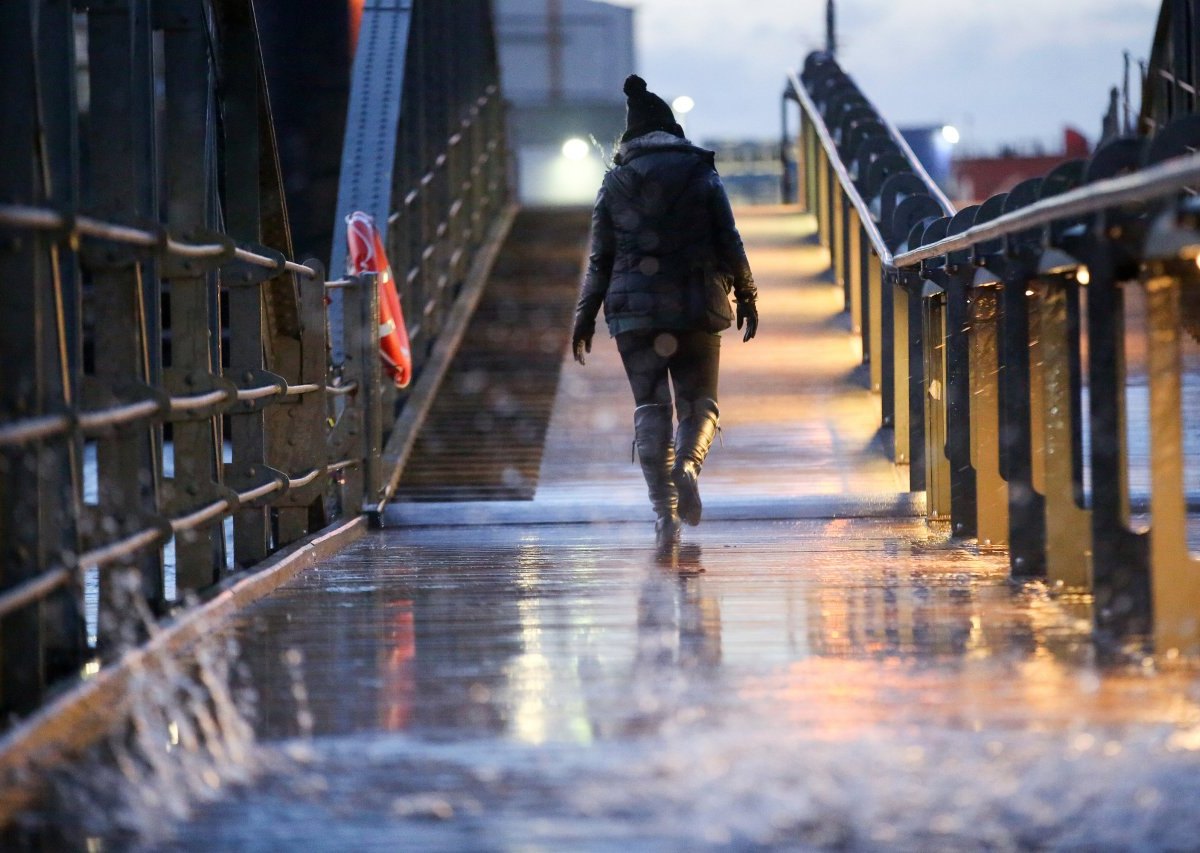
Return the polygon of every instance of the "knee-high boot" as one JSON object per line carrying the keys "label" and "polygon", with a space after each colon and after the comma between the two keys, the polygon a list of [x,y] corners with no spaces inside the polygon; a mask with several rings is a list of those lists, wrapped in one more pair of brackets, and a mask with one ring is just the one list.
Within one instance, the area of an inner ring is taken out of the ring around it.
{"label": "knee-high boot", "polygon": [[680,528],[679,517],[677,513],[677,493],[671,475],[674,458],[674,449],[672,441],[672,422],[670,405],[650,404],[637,407],[635,411],[635,441],[642,470],[647,484],[650,501],[657,516],[656,529],[656,543],[661,549],[678,541]]}
{"label": "knee-high boot", "polygon": [[676,443],[676,457],[671,474],[678,493],[678,512],[681,519],[689,525],[698,525],[701,519],[702,505],[698,488],[698,477],[718,429],[719,411],[715,401],[707,397],[691,402],[689,411],[680,418]]}

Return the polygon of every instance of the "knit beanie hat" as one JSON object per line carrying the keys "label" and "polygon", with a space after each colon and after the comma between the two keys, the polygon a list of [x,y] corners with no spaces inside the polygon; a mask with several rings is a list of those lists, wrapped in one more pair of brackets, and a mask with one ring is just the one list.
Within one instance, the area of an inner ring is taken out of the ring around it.
{"label": "knit beanie hat", "polygon": [[683,138],[685,133],[677,122],[671,109],[660,97],[648,91],[646,82],[638,75],[630,75],[625,80],[623,90],[627,97],[627,127],[620,141],[625,142],[655,131],[664,131]]}

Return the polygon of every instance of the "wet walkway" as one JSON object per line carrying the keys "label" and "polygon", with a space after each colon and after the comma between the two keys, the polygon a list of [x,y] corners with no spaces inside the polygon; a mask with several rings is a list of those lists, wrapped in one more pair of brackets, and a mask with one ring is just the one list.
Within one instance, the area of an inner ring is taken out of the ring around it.
{"label": "wet walkway", "polygon": [[248,669],[260,686],[259,734],[274,769],[174,829],[173,848],[275,850],[577,850],[816,849],[869,850],[1060,849],[1196,849],[1200,824],[1200,682],[1187,670],[1157,671],[1149,661],[1101,669],[1089,641],[1088,601],[1053,597],[1039,585],[1010,586],[1003,556],[980,555],[926,525],[886,457],[876,428],[878,403],[863,387],[837,289],[821,278],[822,253],[803,238],[808,220],[780,209],[741,212],[740,220],[762,291],[760,339],[725,338],[721,399],[725,438],[705,469],[706,518],[670,566],[655,561],[645,490],[629,457],[631,403],[611,341],[601,340],[586,368],[564,366],[534,501],[399,505],[388,514],[392,524],[249,610],[236,628]]}

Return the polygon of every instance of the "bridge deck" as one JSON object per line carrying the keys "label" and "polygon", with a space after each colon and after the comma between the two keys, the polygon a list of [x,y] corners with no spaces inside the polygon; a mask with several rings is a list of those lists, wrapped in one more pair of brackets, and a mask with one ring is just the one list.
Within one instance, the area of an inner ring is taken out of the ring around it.
{"label": "bridge deck", "polygon": [[261,685],[260,733],[269,751],[296,746],[303,719],[283,657],[299,650],[314,725],[303,757],[217,803],[177,830],[183,849],[311,849],[684,849],[768,846],[852,849],[931,849],[1194,845],[1192,805],[1200,792],[1200,707],[1191,675],[1095,663],[1085,602],[1052,597],[1037,584],[1016,589],[1006,581],[1006,561],[948,541],[904,500],[876,434],[876,403],[861,385],[837,290],[819,278],[821,251],[800,239],[803,220],[781,210],[743,211],[740,219],[762,290],[763,331],[750,346],[727,335],[721,397],[726,440],[704,472],[707,523],[690,530],[676,565],[656,563],[640,477],[629,461],[630,401],[611,342],[600,340],[587,369],[564,366],[536,497],[527,503],[402,504],[388,518],[403,527],[374,534],[252,609],[237,626],[247,664]]}

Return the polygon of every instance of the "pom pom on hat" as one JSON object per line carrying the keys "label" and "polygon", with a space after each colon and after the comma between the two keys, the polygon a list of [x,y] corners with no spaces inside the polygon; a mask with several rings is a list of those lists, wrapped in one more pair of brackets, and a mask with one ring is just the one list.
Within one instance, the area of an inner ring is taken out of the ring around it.
{"label": "pom pom on hat", "polygon": [[624,82],[623,91],[626,96],[631,97],[641,94],[647,93],[648,89],[647,84],[644,79],[637,75],[633,74],[628,76]]}

